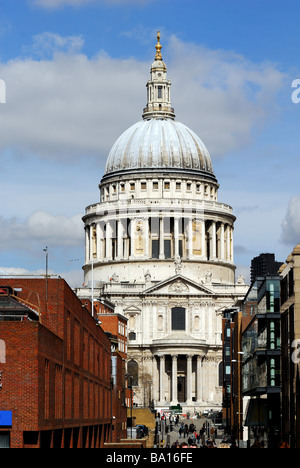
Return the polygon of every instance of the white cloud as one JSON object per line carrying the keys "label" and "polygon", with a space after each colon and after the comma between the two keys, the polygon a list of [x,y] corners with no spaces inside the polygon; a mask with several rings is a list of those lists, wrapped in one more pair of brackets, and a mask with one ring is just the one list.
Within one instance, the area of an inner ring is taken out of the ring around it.
{"label": "white cloud", "polygon": [[0,249],[8,251],[18,249],[30,250],[31,247],[37,243],[41,246],[66,246],[70,247],[75,246],[82,246],[84,241],[83,230],[83,224],[81,220],[81,215],[74,216],[70,218],[64,215],[53,215],[43,210],[35,211],[35,212],[24,221],[21,221],[14,218],[8,219],[0,218],[0,226],[1,238]]}
{"label": "white cloud", "polygon": [[296,245],[296,244],[300,243],[300,195],[291,198],[288,205],[287,211],[285,217],[282,222],[281,229],[282,227],[281,239],[283,243],[288,244]]}
{"label": "white cloud", "polygon": [[52,58],[53,54],[60,52],[64,52],[68,54],[74,54],[80,52],[84,44],[84,40],[82,36],[68,36],[64,37],[58,34],[53,33],[49,32],[43,32],[45,33],[38,34],[33,37],[33,43],[31,46],[23,48],[24,53],[31,54],[40,58]]}
{"label": "white cloud", "polygon": [[235,53],[222,50],[212,50],[193,44],[183,43],[172,35],[167,52],[171,57],[171,65],[168,70],[173,82],[172,99],[178,119],[191,126],[202,139],[213,157],[218,157],[247,145],[251,140],[253,131],[260,128],[268,119],[278,112],[277,103],[277,94],[282,87],[285,75],[276,69],[276,66],[269,63],[254,63]]}
{"label": "white cloud", "polygon": [[[8,146],[23,157],[29,152],[44,158],[62,160],[95,156],[103,163],[116,138],[131,125],[140,119],[146,100],[145,85],[149,77],[149,64],[152,58],[146,63],[131,58],[126,60],[114,59],[103,52],[91,59],[79,52],[83,44],[83,37],[61,37],[56,34],[46,33],[36,37],[31,51],[33,56],[47,54],[48,59],[19,58],[1,66],[1,76],[7,84],[7,103],[1,110],[0,120],[1,132],[0,151]],[[214,51],[181,42],[174,36],[164,52],[170,78],[173,82],[172,101],[178,120],[191,127],[203,140],[213,157],[219,157],[248,143],[254,128],[261,124],[276,111],[276,94],[282,85],[283,75],[270,64],[254,64],[239,56],[221,51]]]}

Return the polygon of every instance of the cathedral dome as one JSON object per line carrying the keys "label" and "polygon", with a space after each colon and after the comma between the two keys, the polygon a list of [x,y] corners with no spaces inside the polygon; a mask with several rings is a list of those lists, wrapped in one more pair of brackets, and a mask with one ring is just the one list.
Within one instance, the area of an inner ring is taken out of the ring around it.
{"label": "cathedral dome", "polygon": [[152,171],[194,175],[216,182],[209,152],[202,141],[190,128],[175,120],[175,114],[171,104],[170,90],[171,83],[167,76],[166,66],[162,59],[161,52],[160,35],[158,32],[155,61],[151,65],[150,78],[147,83],[147,104],[142,113],[143,119],[126,130],[116,141],[109,154],[103,179],[125,174]]}
{"label": "cathedral dome", "polygon": [[210,177],[214,177],[211,159],[208,151],[204,144],[201,140],[193,131],[183,124],[171,119],[152,118],[148,120],[143,120],[135,124],[129,128],[117,139],[110,152],[107,160],[105,174],[107,176],[120,171],[125,172],[129,171],[131,172],[152,170],[174,172],[195,172],[205,174]]}

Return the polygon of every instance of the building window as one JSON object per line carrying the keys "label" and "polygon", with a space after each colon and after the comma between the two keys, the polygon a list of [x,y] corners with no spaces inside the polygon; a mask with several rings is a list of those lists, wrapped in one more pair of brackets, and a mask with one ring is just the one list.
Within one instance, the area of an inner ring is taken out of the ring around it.
{"label": "building window", "polygon": [[164,184],[164,188],[165,190],[169,190],[170,188],[170,182],[169,181],[165,181]]}
{"label": "building window", "polygon": [[130,183],[130,190],[133,191],[135,190],[135,183]]}
{"label": "building window", "polygon": [[171,240],[166,239],[165,241],[164,239],[164,250],[165,258],[168,259],[172,258],[171,245]]}
{"label": "building window", "polygon": [[176,307],[172,308],[172,330],[185,330],[185,315],[186,309],[184,308],[179,307]]}
{"label": "building window", "polygon": [[153,239],[152,242],[152,258],[160,259],[159,258],[159,240],[155,239]]}
{"label": "building window", "polygon": [[132,360],[128,362],[128,373],[132,378],[132,386],[138,386],[138,364],[136,361]]}
{"label": "building window", "polygon": [[154,190],[158,190],[158,183],[159,182],[155,181],[153,183],[153,188]]}
{"label": "building window", "polygon": [[145,182],[141,182],[141,190],[146,190],[147,188],[147,183]]}
{"label": "building window", "polygon": [[176,190],[181,190],[181,183],[180,182],[176,182]]}
{"label": "building window", "polygon": [[162,86],[158,86],[158,98],[161,99],[162,97]]}
{"label": "building window", "polygon": [[130,332],[129,335],[129,340],[131,341],[135,341],[136,339],[136,333],[134,332]]}

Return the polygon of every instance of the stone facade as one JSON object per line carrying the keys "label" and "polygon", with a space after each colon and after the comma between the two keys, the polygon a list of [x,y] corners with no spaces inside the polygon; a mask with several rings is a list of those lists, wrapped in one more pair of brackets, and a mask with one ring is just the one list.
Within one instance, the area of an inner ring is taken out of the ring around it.
{"label": "stone facade", "polygon": [[114,144],[108,158],[105,173],[100,183],[100,202],[87,207],[83,218],[86,235],[84,274],[86,287],[77,291],[78,295],[84,295],[93,288],[94,297],[105,297],[115,304],[115,312],[128,317],[128,373],[134,376],[134,401],[142,407],[154,402],[156,408],[166,408],[180,403],[186,411],[196,411],[220,406],[222,401],[222,387],[220,367],[222,359],[222,310],[232,305],[248,291],[242,277],[235,281],[235,269],[233,257],[233,234],[235,218],[231,207],[218,201],[218,183],[213,171],[210,156],[202,141],[188,128],[175,120],[175,115],[170,103],[170,82],[166,76],[166,67],[162,59],[158,39],[157,54],[151,69],[151,77],[147,84],[147,106],[144,110],[142,121],[129,128]]}

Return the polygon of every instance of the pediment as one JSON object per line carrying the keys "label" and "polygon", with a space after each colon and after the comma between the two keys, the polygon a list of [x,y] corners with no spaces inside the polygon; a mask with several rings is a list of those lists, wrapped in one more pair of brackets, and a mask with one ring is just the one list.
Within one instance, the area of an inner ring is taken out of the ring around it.
{"label": "pediment", "polygon": [[123,311],[124,313],[135,314],[136,314],[141,312],[141,309],[133,305],[129,306],[125,309]]}
{"label": "pediment", "polygon": [[197,283],[179,274],[166,280],[158,283],[152,286],[145,291],[145,294],[153,294],[153,293],[161,295],[211,295],[215,294],[213,292],[202,284],[201,283]]}

